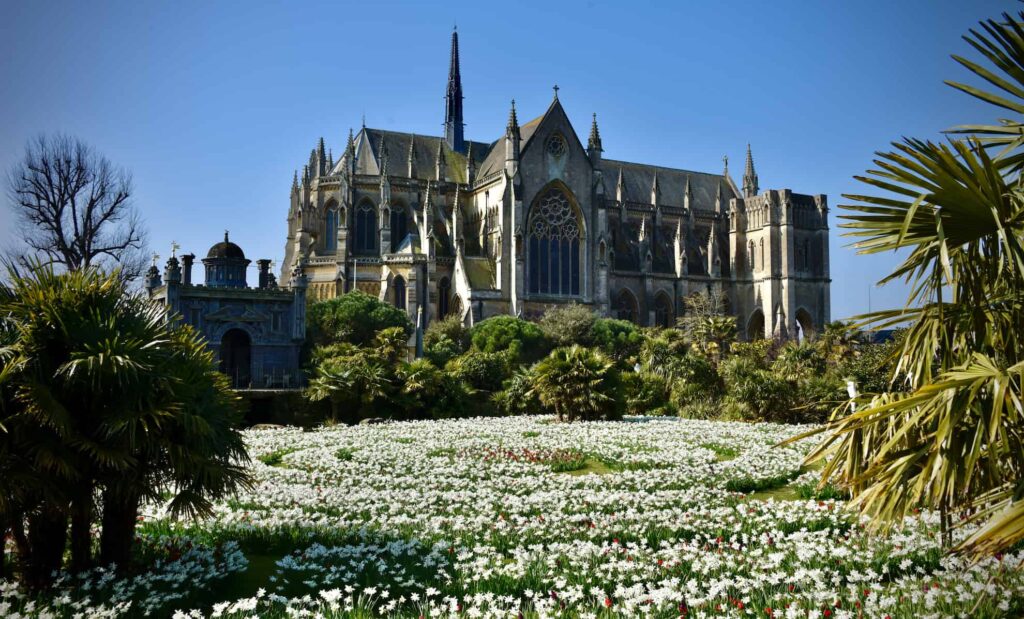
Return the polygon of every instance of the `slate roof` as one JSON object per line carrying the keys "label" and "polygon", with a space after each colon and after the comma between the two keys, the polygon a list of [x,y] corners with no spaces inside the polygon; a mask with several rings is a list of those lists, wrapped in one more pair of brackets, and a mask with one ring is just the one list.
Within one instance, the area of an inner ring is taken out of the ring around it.
{"label": "slate roof", "polygon": [[722,187],[722,209],[727,211],[729,199],[739,197],[735,192],[731,182],[722,174],[712,174],[644,164],[605,159],[602,163],[604,189],[606,198],[616,200],[617,194],[618,178],[621,170],[624,188],[623,201],[650,204],[655,171],[657,173],[659,192],[659,202],[662,206],[683,207],[687,176],[690,180],[692,201],[691,206],[697,210],[713,210],[715,206],[715,198],[718,187]]}
{"label": "slate roof", "polygon": [[[442,142],[446,165],[445,174],[450,180],[466,183],[466,156],[451,150],[441,137],[378,129],[363,128],[355,139],[356,153],[356,174],[376,175],[380,173],[380,162],[381,145],[385,145],[388,155],[388,175],[394,177],[408,177],[408,164],[410,143],[413,143],[413,170],[415,178],[427,180],[435,180],[435,168],[438,144]],[[467,140],[467,145],[478,168],[491,148],[491,144]],[[330,174],[339,174],[346,163],[344,155],[332,170]],[[370,159],[359,154],[368,152],[372,155]]]}

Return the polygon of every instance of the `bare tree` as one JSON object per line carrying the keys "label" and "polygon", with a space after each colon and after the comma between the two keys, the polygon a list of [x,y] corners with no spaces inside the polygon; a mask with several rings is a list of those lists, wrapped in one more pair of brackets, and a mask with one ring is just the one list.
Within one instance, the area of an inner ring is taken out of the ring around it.
{"label": "bare tree", "polygon": [[52,136],[41,135],[27,145],[23,159],[9,172],[7,185],[10,200],[21,225],[21,241],[24,245],[16,258],[23,263],[32,258],[74,270],[96,266],[108,268],[119,267],[127,280],[139,277],[147,264],[144,257],[146,235],[132,200],[133,187],[131,175],[123,168],[117,167],[79,139],[59,134]]}

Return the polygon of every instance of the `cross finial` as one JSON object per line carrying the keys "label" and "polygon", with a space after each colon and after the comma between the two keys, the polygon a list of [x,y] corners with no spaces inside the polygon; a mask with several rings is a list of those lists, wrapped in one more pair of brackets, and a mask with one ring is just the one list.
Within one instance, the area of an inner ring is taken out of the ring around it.
{"label": "cross finial", "polygon": [[155,251],[151,256],[152,260],[152,266],[156,266],[158,261],[160,257]]}
{"label": "cross finial", "polygon": [[226,228],[224,234],[224,241],[225,243],[229,242],[229,232]]}
{"label": "cross finial", "polygon": [[554,94],[554,98],[557,99],[558,97],[559,86],[556,83],[553,87]]}
{"label": "cross finial", "polygon": [[176,241],[172,241],[171,246],[172,254],[172,258],[176,257],[176,252],[179,248],[180,250],[180,246]]}
{"label": "cross finial", "polygon": [[727,174],[728,170],[728,156],[724,155],[722,159],[724,163],[724,168]]}

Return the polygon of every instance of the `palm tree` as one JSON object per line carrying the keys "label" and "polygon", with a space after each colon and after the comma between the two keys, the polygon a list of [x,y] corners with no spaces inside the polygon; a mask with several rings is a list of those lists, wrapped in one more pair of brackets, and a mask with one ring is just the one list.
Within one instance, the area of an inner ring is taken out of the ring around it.
{"label": "palm tree", "polygon": [[531,373],[533,382],[531,392],[537,396],[543,405],[553,410],[562,421],[605,419],[618,418],[621,396],[619,389],[619,376],[614,363],[603,354],[577,345],[555,350],[547,357],[536,364]]}
{"label": "palm tree", "polygon": [[1024,539],[1024,245],[1024,187],[1020,175],[1024,154],[1024,27],[1023,13],[984,22],[964,39],[989,61],[991,69],[954,55],[955,59],[998,90],[993,93],[951,81],[952,86],[1015,114],[998,125],[968,125],[954,130],[960,137],[943,144],[909,138],[893,145],[896,150],[879,154],[876,169],[857,179],[885,194],[845,196],[854,202],[844,224],[861,254],[901,250],[907,256],[883,282],[902,278],[912,286],[906,307],[861,316],[861,324],[888,327],[909,324],[893,379],[908,383],[908,393],[865,394],[855,401],[855,413],[835,415],[826,429],[828,437],[810,458],[830,457],[823,478],[836,477],[853,491],[853,505],[883,527],[898,521],[914,507],[927,507],[941,512],[945,543],[951,544],[950,527],[959,521],[984,523],[958,549],[979,554],[998,552]]}
{"label": "palm tree", "polygon": [[[38,264],[27,275],[11,272],[11,284],[0,292],[0,315],[6,316],[7,334],[0,373],[0,393],[5,394],[0,420],[6,431],[0,436],[0,467],[15,471],[34,482],[0,507],[14,535],[28,581],[33,586],[45,585],[62,562],[70,521],[72,568],[83,569],[92,562],[91,528],[98,516],[103,525],[99,556],[104,563],[128,563],[140,500],[172,495],[171,510],[190,516],[210,509],[210,501],[247,482],[243,467],[246,456],[237,428],[237,401],[214,368],[212,356],[192,329],[170,327],[161,308],[126,290],[120,277],[90,269],[59,274]],[[27,536],[20,531],[27,520]]]}

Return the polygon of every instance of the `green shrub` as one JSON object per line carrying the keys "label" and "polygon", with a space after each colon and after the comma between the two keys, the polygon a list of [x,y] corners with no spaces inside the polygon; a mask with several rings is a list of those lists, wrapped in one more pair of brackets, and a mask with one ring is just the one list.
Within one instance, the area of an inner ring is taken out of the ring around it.
{"label": "green shrub", "polygon": [[856,381],[860,393],[880,393],[890,391],[905,391],[905,387],[902,381],[890,382],[893,376],[897,362],[903,346],[904,331],[898,331],[893,340],[877,344],[863,344],[858,349],[858,354],[850,356],[840,363],[836,371],[839,377]]}
{"label": "green shrub", "polygon": [[622,375],[622,379],[626,413],[630,415],[674,415],[676,411],[670,400],[670,383],[666,378],[651,372],[644,371],[640,372],[626,372]]}
{"label": "green shrub", "polygon": [[677,406],[678,416],[689,419],[706,420],[713,420],[722,418],[723,413],[721,400],[699,400],[699,399],[682,406]]}
{"label": "green shrub", "polygon": [[820,375],[825,372],[827,360],[821,349],[817,346],[808,342],[787,342],[779,350],[770,367],[775,374],[790,380],[797,380]]}
{"label": "green shrub", "polygon": [[456,346],[458,355],[468,350],[470,343],[470,333],[458,316],[451,315],[441,320],[433,321],[424,332],[424,347],[429,348],[434,346],[445,338]]}
{"label": "green shrub", "polygon": [[592,344],[591,333],[592,328],[598,316],[589,308],[575,303],[571,303],[547,310],[542,317],[538,324],[548,340],[557,346],[566,346],[576,344],[584,346],[588,346]]}
{"label": "green shrub", "polygon": [[630,365],[638,354],[643,343],[643,337],[639,328],[634,323],[623,320],[604,318],[599,318],[594,322],[591,332],[594,346],[606,355],[621,364]]}
{"label": "green shrub", "polygon": [[413,326],[405,312],[370,295],[359,291],[354,291],[332,299],[311,304],[307,311],[307,326],[308,338],[313,344],[320,345],[342,342],[347,342],[358,345],[368,345],[380,331],[390,327],[397,327],[403,329],[406,339],[413,334]]}
{"label": "green shrub", "polygon": [[758,421],[793,422],[802,421],[801,411],[794,411],[796,390],[794,384],[777,375],[772,371],[759,368],[757,362],[741,357],[732,357],[723,364],[722,368],[729,399],[734,411],[738,408],[742,413],[743,419]]}
{"label": "green shrub", "polygon": [[511,316],[497,316],[486,319],[474,326],[470,332],[472,348],[480,352],[492,353],[508,351],[513,357],[521,362],[530,362],[543,357],[549,349],[549,345],[541,329],[534,323]]}
{"label": "green shrub", "polygon": [[424,344],[424,357],[437,367],[442,368],[450,361],[460,355],[463,351],[458,344],[449,338],[447,334],[441,334],[433,338],[429,345]]}
{"label": "green shrub", "polygon": [[532,377],[529,369],[520,369],[511,376],[503,385],[503,389],[493,395],[492,401],[498,412],[504,415],[525,415],[552,414],[551,410],[544,406],[537,395],[532,389]]}
{"label": "green shrub", "polygon": [[455,378],[466,383],[474,389],[493,393],[501,390],[503,382],[510,376],[510,366],[509,359],[512,353],[496,352],[484,352],[473,350],[453,360],[447,364],[445,370]]}
{"label": "green shrub", "polygon": [[828,372],[820,375],[812,376],[798,382],[795,395],[795,404],[801,413],[801,418],[808,422],[818,423],[826,421],[837,406],[847,401],[848,397],[845,382],[832,372]]}
{"label": "green shrub", "polygon": [[670,375],[674,377],[671,387],[671,400],[676,407],[681,408],[700,401],[717,400],[723,395],[724,385],[716,367],[707,357],[698,353],[691,353],[672,359]]}
{"label": "green shrub", "polygon": [[578,346],[573,346],[555,350],[532,369],[533,390],[544,405],[550,407],[560,419],[568,421],[579,420],[621,419],[622,397],[619,372],[612,361],[600,352]]}

